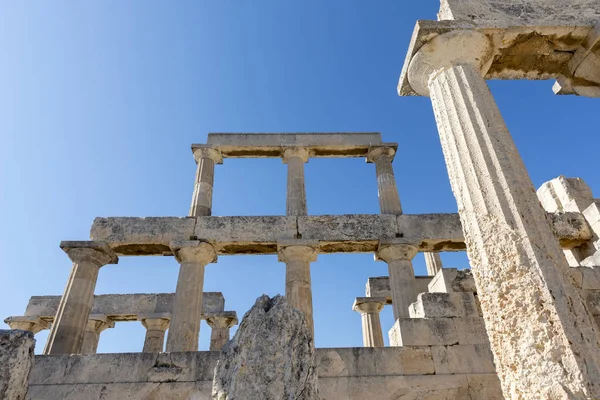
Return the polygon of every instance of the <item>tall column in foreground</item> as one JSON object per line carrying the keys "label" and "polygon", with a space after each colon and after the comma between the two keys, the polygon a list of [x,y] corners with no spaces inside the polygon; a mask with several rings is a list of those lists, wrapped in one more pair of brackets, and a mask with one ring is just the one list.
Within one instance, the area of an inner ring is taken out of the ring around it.
{"label": "tall column in foreground", "polygon": [[353,305],[353,310],[359,312],[361,315],[362,325],[363,343],[364,347],[384,347],[384,342],[380,319],[379,315],[386,302],[386,298],[370,297],[357,297]]}
{"label": "tall column in foreground", "polygon": [[68,241],[61,242],[61,246],[73,263],[73,267],[63,295],[58,307],[56,316],[49,335],[44,354],[80,354],[85,331],[93,302],[94,292],[99,271],[101,267],[107,264],[117,264],[118,258],[105,242],[87,241]]}
{"label": "tall column in foreground", "polygon": [[278,253],[279,261],[286,262],[286,298],[288,303],[293,307],[303,312],[306,320],[309,331],[314,335],[312,296],[310,269],[310,264],[317,259],[316,243],[302,240],[297,240],[278,244],[279,248]]}
{"label": "tall column in foreground", "polygon": [[376,254],[376,259],[385,261],[388,265],[390,290],[392,299],[393,312],[395,321],[399,318],[409,318],[409,308],[410,304],[416,301],[417,297],[415,287],[416,282],[411,259],[412,260],[418,252],[418,248],[410,244],[400,243],[395,243],[392,241],[389,243],[381,243]]}
{"label": "tall column in foreground", "polygon": [[189,216],[210,216],[212,211],[213,184],[214,182],[214,168],[215,164],[221,164],[223,159],[221,154],[217,149],[207,146],[203,146],[194,148],[194,157],[198,165],[197,170],[193,195]]}
{"label": "tall column in foreground", "polygon": [[115,322],[108,319],[106,315],[94,314],[89,317],[84,336],[81,353],[84,354],[96,354],[99,341],[99,337],[101,332],[109,328],[114,328]]}
{"label": "tall column in foreground", "polygon": [[305,148],[301,147],[286,148],[283,155],[283,162],[288,165],[287,185],[286,208],[286,215],[291,216],[303,216],[307,215],[306,193],[305,189],[304,168],[304,164],[308,162],[309,154]]}
{"label": "tall column in foreground", "polygon": [[482,74],[486,62],[492,56],[487,36],[475,31],[454,31],[436,37],[420,49],[411,62],[409,69],[409,79],[413,90],[431,99],[453,192],[457,201],[468,253],[476,283],[487,330],[505,397],[515,399],[577,399],[600,398],[600,345],[594,325],[581,297],[571,282],[565,257],[554,235],[525,167]]}
{"label": "tall column in foreground", "polygon": [[166,348],[166,352],[193,351],[198,351],[198,344],[201,319],[204,276],[204,270],[207,263],[216,262],[217,257],[215,250],[210,243],[195,241],[171,242],[171,248],[176,258],[181,263],[177,284]]}

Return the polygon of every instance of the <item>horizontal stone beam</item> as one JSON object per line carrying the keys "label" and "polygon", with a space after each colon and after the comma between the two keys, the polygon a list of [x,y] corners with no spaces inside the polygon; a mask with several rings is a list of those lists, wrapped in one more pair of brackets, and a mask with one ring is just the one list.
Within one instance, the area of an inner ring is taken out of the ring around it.
{"label": "horizontal stone beam", "polygon": [[[276,254],[277,242],[295,239],[304,239],[318,242],[319,253],[375,252],[380,240],[402,238],[416,245],[422,252],[465,251],[464,239],[458,214],[380,215],[355,214],[348,215],[295,217],[291,216],[183,217],[152,217],[146,218],[124,217],[96,218],[91,229],[91,240],[104,241],[119,255],[126,256],[157,255],[172,255],[169,245],[172,240],[207,240],[215,245],[220,255],[250,254]],[[580,213],[550,213],[550,221],[563,248],[572,248],[580,245],[591,238],[591,230]]]}
{"label": "horizontal stone beam", "polygon": [[[192,144],[192,151],[198,147],[210,146],[219,150],[224,158],[273,158],[282,157],[285,148],[296,146],[301,146],[307,148],[311,157],[366,157],[370,147],[382,144],[380,133],[306,133],[282,134],[246,133],[242,134],[226,133],[210,133],[206,144]],[[397,148],[397,143],[388,143],[390,147]]]}
{"label": "horizontal stone beam", "polygon": [[[94,302],[92,307],[91,314],[102,314],[115,321],[137,321],[139,314],[171,313],[175,293],[158,293],[156,294],[121,294],[99,295],[94,296]],[[33,296],[30,299],[25,312],[25,317],[39,317],[47,321],[52,321],[55,317],[61,296]],[[222,293],[218,292],[203,292],[203,314],[210,314],[224,311],[224,299]]]}
{"label": "horizontal stone beam", "polygon": [[[367,297],[377,297],[386,298],[386,304],[392,304],[391,292],[389,282],[389,277],[385,276],[381,277],[370,277],[367,282],[365,293]],[[428,292],[428,286],[433,277],[431,276],[415,276],[415,290],[416,294]]]}
{"label": "horizontal stone beam", "polygon": [[[491,63],[485,75],[485,79],[548,79],[557,78],[567,70],[568,63],[587,37],[594,24],[586,19],[561,21],[557,18],[554,22],[548,21],[532,25],[515,24],[514,22],[505,22],[485,20],[485,16],[474,20],[417,21],[398,85],[398,93],[402,96],[414,96],[418,95],[409,84],[408,77],[408,69],[413,57],[421,47],[438,35],[454,31],[471,30],[482,33],[488,37],[493,47]],[[567,3],[556,1],[556,6],[562,8]],[[464,1],[448,1],[450,2],[468,4]],[[469,2],[469,5],[477,2]]]}

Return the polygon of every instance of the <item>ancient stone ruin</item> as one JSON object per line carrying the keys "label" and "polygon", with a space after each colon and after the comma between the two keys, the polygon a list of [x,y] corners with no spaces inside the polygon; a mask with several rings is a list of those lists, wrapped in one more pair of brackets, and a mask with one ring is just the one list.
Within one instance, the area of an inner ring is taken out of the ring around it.
{"label": "ancient stone ruin", "polygon": [[[63,296],[32,297],[23,315],[6,318],[10,328],[34,332],[51,329],[43,355],[35,356],[33,367],[26,337],[19,333],[0,334],[2,390],[28,394],[27,399],[197,399],[255,397],[256,389],[282,393],[279,386],[268,387],[263,380],[255,387],[239,373],[240,354],[269,362],[253,364],[259,377],[273,373],[274,360],[294,372],[287,375],[293,392],[300,382],[289,377],[307,376],[305,397],[328,400],[397,399],[599,399],[600,393],[600,202],[582,179],[557,177],[536,191],[486,83],[486,79],[556,79],[554,92],[600,98],[600,3],[596,0],[561,1],[557,0],[442,0],[437,21],[417,21],[397,90],[401,96],[430,96],[452,188],[458,204],[459,214],[403,214],[392,166],[397,144],[383,141],[380,133],[209,134],[207,143],[191,145],[198,167],[190,212],[188,217],[96,218],[91,228],[91,240],[62,242],[61,246],[74,265]],[[368,278],[365,293],[358,293],[352,307],[361,317],[364,348],[311,348],[314,334],[310,269],[321,253],[366,252],[388,265],[389,276]],[[211,216],[214,167],[228,158],[264,158],[281,158],[288,168],[286,216]],[[303,164],[315,157],[359,157],[374,165],[381,213],[376,215],[308,215]],[[221,257],[236,254],[276,254],[286,266],[285,301],[260,299],[230,344],[228,330],[238,322],[235,312],[226,311],[222,293],[203,293],[204,267]],[[102,266],[118,262],[120,256],[168,255],[181,264],[175,293],[94,295],[95,283]],[[148,331],[140,354],[95,354],[100,333],[123,321],[142,323]],[[251,341],[257,312],[288,334],[296,329],[302,338],[293,349],[280,340],[276,349]],[[472,269],[459,270],[443,267],[438,253],[467,250]],[[384,306],[392,306],[394,321],[386,348],[379,315]],[[197,351],[202,318],[211,325],[211,352]],[[425,254],[428,276],[415,276],[411,261],[419,251]],[[299,311],[279,310],[284,303]]]}

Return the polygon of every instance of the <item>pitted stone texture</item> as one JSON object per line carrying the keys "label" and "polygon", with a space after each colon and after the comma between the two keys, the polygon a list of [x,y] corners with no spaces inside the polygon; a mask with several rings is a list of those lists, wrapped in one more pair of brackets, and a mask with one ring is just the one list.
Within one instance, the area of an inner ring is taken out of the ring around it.
{"label": "pitted stone texture", "polygon": [[429,292],[442,292],[446,293],[459,292],[476,292],[475,282],[471,270],[466,269],[464,270],[459,270],[452,268],[443,268],[434,276],[428,286]]}
{"label": "pitted stone texture", "polygon": [[0,330],[0,399],[5,400],[24,400],[27,394],[29,374],[33,363],[35,341],[33,337],[33,333],[29,331],[13,330]]}
{"label": "pitted stone texture", "polygon": [[463,314],[462,310],[454,303],[452,301],[449,293],[422,293],[417,296],[417,302],[411,304],[409,310],[410,318],[447,318],[458,317]]}
{"label": "pitted stone texture", "polygon": [[453,318],[434,318],[430,319],[420,318],[398,318],[388,333],[391,346],[419,346],[442,345],[454,345],[459,343],[458,336]]}
{"label": "pitted stone texture", "polygon": [[213,385],[213,399],[218,400],[264,399],[269,400],[319,400],[317,385],[317,373],[315,353],[311,334],[308,330],[302,314],[287,304],[284,297],[276,296],[272,299],[265,295],[257,299],[256,303],[244,317],[233,339],[226,344],[215,369]]}

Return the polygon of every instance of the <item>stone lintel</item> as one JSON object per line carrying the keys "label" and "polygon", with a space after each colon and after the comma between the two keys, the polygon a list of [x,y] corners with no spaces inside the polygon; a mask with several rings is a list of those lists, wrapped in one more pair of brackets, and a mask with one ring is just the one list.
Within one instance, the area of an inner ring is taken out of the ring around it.
{"label": "stone lintel", "polygon": [[[381,133],[269,133],[209,133],[206,144],[219,150],[224,158],[281,158],[286,148],[293,147],[304,147],[310,153],[310,157],[365,157],[371,145],[381,143]],[[196,148],[204,145],[192,144],[192,152]]]}
{"label": "stone lintel", "polygon": [[[409,215],[353,214],[351,215],[307,216],[298,217],[286,216],[195,217],[181,218],[166,217],[136,218],[126,217],[96,218],[91,230],[91,237],[96,240],[104,240],[118,255],[173,255],[170,246],[171,241],[202,238],[213,243],[219,255],[248,254],[277,254],[278,242],[293,240],[300,237],[305,240],[318,242],[318,253],[376,252],[380,241],[398,240],[416,244],[420,252],[464,251],[466,247],[458,214],[419,214]],[[549,215],[556,234],[564,248],[572,248],[580,245],[591,239],[592,233],[582,214],[571,212]]]}
{"label": "stone lintel", "polygon": [[438,35],[450,32],[464,30],[471,30],[479,32],[489,37],[493,45],[493,55],[491,64],[485,75],[485,79],[549,79],[556,78],[563,73],[573,55],[587,37],[590,30],[594,24],[575,25],[559,22],[551,24],[524,26],[506,26],[502,23],[481,21],[477,22],[461,20],[452,20],[436,21],[420,20],[416,24],[401,74],[398,86],[398,95],[403,96],[418,96],[408,82],[408,68],[413,57],[421,47]]}
{"label": "stone lintel", "polygon": [[[145,315],[170,315],[175,293],[161,293],[157,294],[129,294],[95,295],[91,313],[105,315],[113,321],[135,321]],[[61,296],[32,296],[29,301],[24,318],[40,318],[45,321],[52,322],[56,314]],[[205,315],[223,311],[224,307],[224,299],[221,292],[203,292],[203,320]]]}

